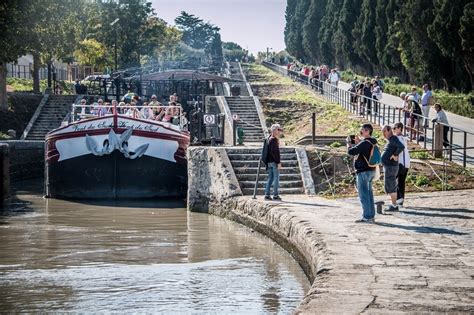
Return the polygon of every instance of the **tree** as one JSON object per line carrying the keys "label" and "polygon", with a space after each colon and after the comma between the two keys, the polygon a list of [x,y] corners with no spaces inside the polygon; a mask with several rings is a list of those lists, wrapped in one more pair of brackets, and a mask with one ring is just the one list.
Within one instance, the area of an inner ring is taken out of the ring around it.
{"label": "tree", "polygon": [[451,62],[451,68],[453,72],[446,80],[453,85],[460,87],[464,89],[468,89],[472,87],[472,83],[467,81],[469,80],[468,75],[469,69],[466,74],[466,70],[470,67],[465,62],[469,63],[468,59],[464,58],[466,55],[463,51],[462,41],[459,32],[452,32],[460,28],[460,21],[463,16],[465,6],[472,1],[466,0],[436,0],[434,4],[433,12],[434,18],[432,22],[427,29],[429,36],[440,50],[443,56],[448,58]]}
{"label": "tree", "polygon": [[[287,19],[290,19],[287,31],[285,35],[285,41],[287,46],[287,50],[299,60],[305,60],[307,56],[306,56],[303,45],[302,28],[305,17],[310,4],[310,0],[301,0],[297,1],[293,0],[288,0],[287,13]],[[293,12],[293,4],[295,7]]]}
{"label": "tree", "polygon": [[16,60],[27,52],[30,35],[29,28],[29,21],[23,21],[24,15],[31,11],[31,3],[24,1],[7,0],[0,2],[0,47],[3,47],[0,50],[0,108],[7,108],[6,79],[6,63],[15,61]]}
{"label": "tree", "polygon": [[354,67],[361,64],[361,60],[356,52],[356,49],[353,44],[355,40],[351,31],[355,28],[360,26],[356,25],[357,19],[360,12],[359,0],[344,0],[339,15],[339,19],[336,31],[334,35],[334,44],[336,63],[342,67],[348,66],[350,67]]}
{"label": "tree", "polygon": [[88,65],[92,65],[94,68],[94,70],[102,70],[107,63],[106,47],[103,44],[98,42],[94,39],[87,39],[80,42],[78,50],[74,51],[74,56],[77,61],[82,64]]}
{"label": "tree", "polygon": [[463,14],[460,19],[459,37],[461,38],[462,56],[467,73],[470,79],[471,86],[470,89],[473,90],[474,88],[474,28],[474,3],[469,3],[464,7]]}
{"label": "tree", "polygon": [[303,46],[305,51],[305,55],[309,57],[312,62],[319,64],[321,59],[321,54],[319,46],[319,32],[314,30],[320,30],[321,19],[324,14],[326,5],[326,0],[311,0],[302,28],[302,36]]}

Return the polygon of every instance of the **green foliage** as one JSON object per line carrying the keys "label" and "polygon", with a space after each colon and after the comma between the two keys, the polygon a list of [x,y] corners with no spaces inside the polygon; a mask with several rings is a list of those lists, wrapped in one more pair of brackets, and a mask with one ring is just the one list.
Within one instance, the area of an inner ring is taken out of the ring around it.
{"label": "green foliage", "polygon": [[106,51],[105,46],[94,39],[85,39],[79,43],[79,47],[74,53],[75,58],[80,64],[93,65],[95,69],[102,70],[106,63]]}
{"label": "green foliage", "polygon": [[430,180],[426,176],[422,175],[417,175],[416,177],[415,184],[418,186],[425,186],[429,185]]}
{"label": "green foliage", "polygon": [[334,142],[329,145],[329,147],[334,148],[336,148],[341,147],[341,143],[337,141]]}
{"label": "green foliage", "polygon": [[[17,78],[7,78],[7,85],[10,85],[14,90],[15,91],[33,91],[33,80],[29,79]],[[41,80],[40,83],[40,88],[42,92],[47,86],[47,84],[46,80]]]}
{"label": "green foliage", "polygon": [[422,152],[410,152],[410,157],[414,159],[426,160],[431,158],[431,156],[428,152],[424,151],[420,151]]}

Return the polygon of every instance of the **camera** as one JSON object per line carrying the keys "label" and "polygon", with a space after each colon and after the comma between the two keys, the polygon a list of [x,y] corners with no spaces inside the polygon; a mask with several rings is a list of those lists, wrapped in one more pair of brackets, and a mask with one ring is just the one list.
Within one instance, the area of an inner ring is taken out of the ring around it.
{"label": "camera", "polygon": [[355,135],[349,135],[347,139],[347,142],[351,144],[355,144]]}

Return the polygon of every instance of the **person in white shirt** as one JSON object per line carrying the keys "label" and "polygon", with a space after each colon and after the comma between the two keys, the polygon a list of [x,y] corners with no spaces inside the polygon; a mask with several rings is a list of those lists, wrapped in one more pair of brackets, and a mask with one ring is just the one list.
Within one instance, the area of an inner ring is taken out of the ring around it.
{"label": "person in white shirt", "polygon": [[331,85],[334,86],[333,92],[335,92],[337,89],[338,83],[340,79],[338,72],[337,73],[336,69],[332,69],[330,75],[329,73],[329,78],[328,78]]}
{"label": "person in white shirt", "polygon": [[423,93],[421,97],[421,107],[424,118],[424,126],[428,128],[428,119],[429,115],[430,105],[432,103],[433,95],[431,89],[431,84],[427,83],[423,85]]}
{"label": "person in white shirt", "polygon": [[397,201],[396,201],[398,205],[403,206],[405,195],[405,184],[408,171],[410,167],[410,158],[408,148],[407,140],[403,135],[403,131],[404,125],[400,122],[394,124],[393,128],[393,132],[404,146],[404,150],[398,155],[398,159],[399,165],[397,177],[398,181],[397,197]]}
{"label": "person in white shirt", "polygon": [[410,95],[412,95],[414,100],[419,103],[420,99],[420,95],[417,92],[416,86],[412,86]]}
{"label": "person in white shirt", "polygon": [[448,139],[448,133],[450,128],[446,114],[439,103],[435,103],[434,107],[436,111],[436,118],[431,121],[441,123],[443,124],[443,146],[445,147],[449,147],[450,143]]}

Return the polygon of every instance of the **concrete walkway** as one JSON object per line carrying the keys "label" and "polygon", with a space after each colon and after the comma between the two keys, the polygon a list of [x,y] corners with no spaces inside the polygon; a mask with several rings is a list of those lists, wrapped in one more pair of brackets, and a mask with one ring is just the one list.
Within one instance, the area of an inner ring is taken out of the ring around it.
{"label": "concrete walkway", "polygon": [[284,211],[292,219],[306,225],[320,240],[319,246],[324,249],[325,267],[319,269],[315,282],[297,311],[299,313],[335,313],[339,314],[374,313],[386,314],[405,312],[455,312],[470,313],[474,312],[474,247],[473,243],[474,223],[474,190],[439,193],[408,195],[406,203],[408,207],[393,215],[376,215],[376,224],[354,223],[361,215],[361,210],[355,199],[333,201],[318,197],[300,196],[284,196],[284,202],[270,202],[258,201],[279,212]]}

